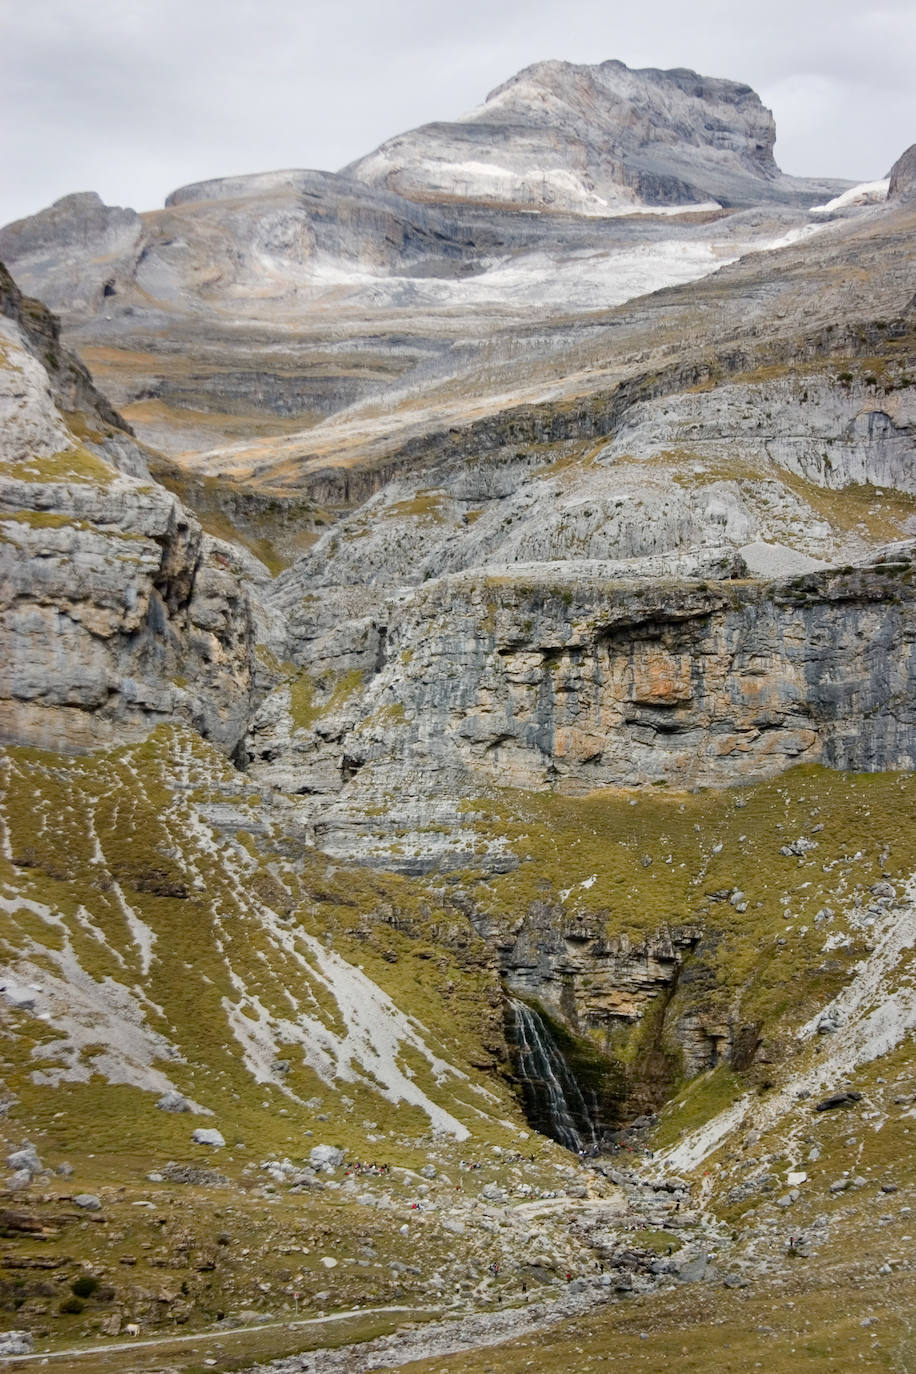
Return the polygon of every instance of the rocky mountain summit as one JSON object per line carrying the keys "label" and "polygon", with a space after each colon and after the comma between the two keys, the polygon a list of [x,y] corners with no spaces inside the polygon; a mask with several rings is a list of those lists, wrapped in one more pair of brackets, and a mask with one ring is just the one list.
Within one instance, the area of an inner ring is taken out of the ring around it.
{"label": "rocky mountain summit", "polygon": [[775,123],[751,87],[685,70],[630,69],[617,60],[592,66],[553,61],[530,66],[491,92],[483,104],[452,123],[431,124],[391,140],[345,169],[346,173],[421,201],[447,198],[605,216],[659,208],[713,208],[758,205],[767,201],[807,203],[829,183],[783,176],[774,160]]}
{"label": "rocky mountain summit", "polygon": [[0,253],[22,285],[63,315],[68,336],[143,438],[173,453],[207,450],[241,436],[295,432],[397,385],[410,390],[504,355],[518,324],[578,309],[606,308],[663,286],[694,280],[753,249],[763,249],[809,229],[806,207],[831,200],[847,183],[786,178],[773,162],[773,119],[750,88],[685,72],[633,72],[613,61],[593,67],[545,62],[520,74],[464,119],[404,134],[341,172],[284,171],[223,178],[178,189],[160,209],[143,214],[104,205],[90,192],[69,196],[35,216],[0,229]]}
{"label": "rocky mountain summit", "polygon": [[[790,1369],[813,1321],[877,1367],[909,1367],[911,1264],[916,778],[916,325],[911,148],[883,184],[799,183],[774,165],[772,120],[750,88],[681,71],[638,71],[543,62],[504,84],[471,115],[394,139],[341,173],[282,171],[196,183],[143,216],[81,193],[0,232],[19,281],[0,271],[0,913],[0,1235],[4,1351],[65,1360],[84,1345],[145,1339],[127,1358],[351,1369],[429,1358],[468,1370],[528,1368],[533,1333],[558,1319],[538,1358],[553,1371],[606,1359],[670,1363],[672,1333],[696,1346],[698,1368],[721,1368],[723,1325],[751,1368],[765,1327]],[[428,1315],[455,1318],[409,1334],[378,1334]],[[362,1348],[289,1354],[345,1335]]]}

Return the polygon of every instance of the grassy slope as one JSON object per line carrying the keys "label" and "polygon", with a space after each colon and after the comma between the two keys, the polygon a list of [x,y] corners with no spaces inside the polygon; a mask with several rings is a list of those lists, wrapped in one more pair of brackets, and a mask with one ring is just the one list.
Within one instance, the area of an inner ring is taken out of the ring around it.
{"label": "grassy slope", "polygon": [[[479,910],[508,930],[535,901],[556,903],[564,921],[635,941],[672,925],[699,924],[710,933],[696,958],[704,963],[703,1006],[736,1015],[736,994],[742,1021],[761,1022],[774,1037],[784,1014],[794,1023],[835,993],[863,948],[864,929],[850,925],[848,908],[870,903],[869,887],[886,878],[898,883],[916,867],[916,780],[909,774],[852,775],[804,765],[758,786],[684,794],[664,788],[596,793],[584,798],[504,793],[492,800],[467,802],[467,816],[486,837],[504,836],[521,863],[514,871],[472,884],[462,877]],[[802,838],[816,846],[799,858],[778,852]],[[748,909],[740,913],[726,898],[738,889]],[[830,934],[843,937],[826,955],[823,947]],[[825,908],[835,912],[834,918],[814,919]],[[558,894],[573,888],[564,902]]]}
{"label": "grassy slope", "polygon": [[[390,1270],[392,1259],[422,1265],[425,1276],[452,1260],[456,1240],[432,1224],[404,1239],[391,1216],[353,1203],[334,1190],[296,1195],[274,1186],[259,1162],[286,1156],[300,1162],[320,1140],[340,1145],[352,1156],[417,1170],[431,1155],[447,1170],[487,1149],[492,1166],[479,1180],[498,1181],[504,1173],[488,1146],[515,1144],[523,1124],[508,1088],[468,1066],[495,1066],[500,1042],[498,989],[490,955],[456,913],[442,910],[403,879],[344,870],[281,835],[222,839],[198,818],[198,804],[234,807],[258,831],[258,803],[222,758],[190,733],[164,727],[142,745],[77,759],[11,749],[3,762],[0,959],[24,982],[51,989],[62,974],[88,996],[79,1031],[69,1043],[58,1000],[47,1019],[0,1004],[0,1070],[11,1104],[0,1125],[5,1151],[30,1138],[47,1166],[74,1165],[72,1180],[40,1176],[27,1196],[9,1195],[4,1205],[45,1219],[45,1238],[6,1232],[17,1256],[54,1259],[53,1272],[0,1268],[3,1305],[30,1324],[51,1322],[57,1339],[95,1330],[112,1305],[147,1322],[212,1320],[221,1311],[291,1306],[294,1287],[305,1311],[330,1284],[320,1255],[336,1255],[332,1307],[421,1295],[414,1278]],[[294,1006],[339,1036],[346,1027],[333,990],[286,947],[296,931],[319,936],[325,949],[356,966],[424,1027],[423,1039],[445,1062],[465,1067],[468,1077],[436,1076],[418,1050],[403,1044],[398,1060],[425,1092],[472,1131],[463,1144],[433,1135],[425,1112],[377,1092],[369,1070],[328,1084],[307,1064],[296,1040],[275,1050],[290,1062],[287,1072],[251,1071],[229,1023],[231,1010],[250,1021],[296,1022]],[[101,1275],[115,1297],[88,1300],[85,1312],[58,1317],[60,1301],[82,1267]],[[171,1160],[219,1170],[231,1185],[150,1184],[145,1176]],[[156,1111],[161,1082],[135,1087],[152,1071],[215,1113],[212,1117]],[[368,1180],[359,1190],[392,1193],[399,1213],[416,1194],[416,1173]],[[559,1151],[538,1142],[531,1178],[546,1184]],[[190,1141],[195,1126],[221,1128],[228,1147],[215,1153]],[[78,1192],[96,1192],[104,1202],[100,1214],[81,1214],[68,1199]],[[368,1272],[356,1265],[356,1249],[376,1237],[379,1250]],[[130,1038],[131,1022],[164,1038],[150,1051]],[[120,1019],[112,1013],[121,995],[131,1003]]]}

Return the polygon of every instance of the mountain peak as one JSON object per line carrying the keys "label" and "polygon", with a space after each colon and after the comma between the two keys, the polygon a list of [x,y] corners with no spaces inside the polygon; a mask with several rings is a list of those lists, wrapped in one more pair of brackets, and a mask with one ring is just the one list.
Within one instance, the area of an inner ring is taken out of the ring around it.
{"label": "mountain peak", "polygon": [[782,175],[774,159],[775,127],[772,115],[749,85],[685,70],[631,69],[617,59],[591,65],[549,59],[529,66],[492,90],[483,103],[454,121],[433,123],[392,139],[345,169],[349,174],[415,199],[450,199],[601,215],[630,213],[653,208],[735,206],[802,199],[808,192],[807,184]]}

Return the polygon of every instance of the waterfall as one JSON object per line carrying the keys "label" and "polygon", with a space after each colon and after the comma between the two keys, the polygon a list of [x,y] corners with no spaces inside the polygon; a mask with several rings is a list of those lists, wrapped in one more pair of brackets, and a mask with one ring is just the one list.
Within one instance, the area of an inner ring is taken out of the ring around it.
{"label": "waterfall", "polygon": [[518,1074],[525,1099],[526,1113],[534,1126],[543,1120],[545,1132],[572,1151],[578,1152],[596,1144],[596,1135],[592,1118],[580,1088],[542,1018],[536,1011],[516,999],[510,999]]}

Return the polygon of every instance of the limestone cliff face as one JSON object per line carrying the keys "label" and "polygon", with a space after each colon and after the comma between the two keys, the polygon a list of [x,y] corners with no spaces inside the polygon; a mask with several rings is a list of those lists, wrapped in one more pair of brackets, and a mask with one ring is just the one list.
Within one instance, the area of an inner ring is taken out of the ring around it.
{"label": "limestone cliff face", "polygon": [[[87,372],[62,348],[43,308],[22,298],[7,280],[0,323],[0,623],[3,651],[0,667],[0,741],[71,751],[138,737],[159,720],[184,717],[230,752],[243,732],[253,701],[253,636],[250,602],[232,568],[232,552],[203,537],[199,524],[174,497],[150,478],[142,450],[112,422],[119,419],[95,392]],[[61,412],[62,400],[78,413]]]}
{"label": "limestone cliff face", "polygon": [[338,670],[351,674],[350,695],[304,729],[295,729],[279,698],[266,704],[248,739],[253,768],[290,791],[340,791],[349,805],[358,805],[365,788],[394,795],[409,782],[413,794],[452,795],[491,784],[580,792],[599,787],[665,782],[678,786],[717,785],[767,778],[799,760],[855,769],[910,768],[916,761],[913,547],[897,547],[870,566],[814,573],[779,582],[613,581],[599,564],[538,565],[497,576],[466,574],[442,578],[388,604],[386,620],[355,621],[338,640]]}
{"label": "limestone cliff face", "polygon": [[[105,428],[113,427],[129,435],[133,432],[127,423],[95,386],[87,368],[77,356],[62,345],[60,321],[42,302],[23,295],[4,264],[0,261],[0,315],[14,322],[23,337],[26,348],[44,368],[54,405],[62,412],[77,411],[94,423]],[[125,461],[129,445],[122,448],[121,461]],[[22,366],[31,367],[29,359],[19,359]]]}

